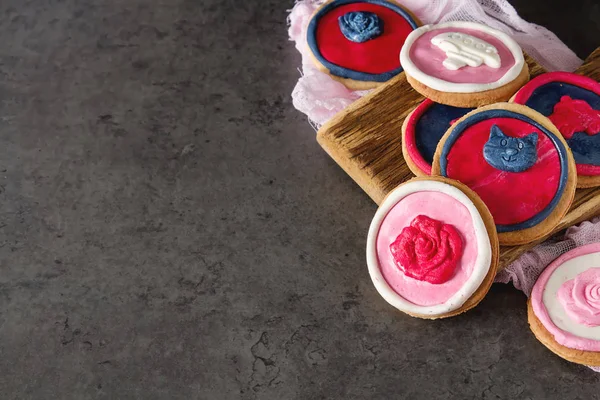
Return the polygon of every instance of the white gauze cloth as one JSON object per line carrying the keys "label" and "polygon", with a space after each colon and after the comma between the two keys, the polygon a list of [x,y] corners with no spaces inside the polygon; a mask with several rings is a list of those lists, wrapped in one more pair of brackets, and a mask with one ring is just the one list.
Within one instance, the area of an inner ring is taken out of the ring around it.
{"label": "white gauze cloth", "polygon": [[[573,71],[583,62],[550,31],[540,26],[527,22],[520,18],[515,9],[505,0],[398,0],[397,2],[409,9],[425,24],[453,21],[473,21],[487,25],[511,35],[531,57],[535,59],[545,68],[550,71]],[[306,43],[306,31],[311,15],[323,0],[299,0],[291,11],[288,18],[289,28],[289,36],[302,56],[302,75],[292,93],[293,103],[298,110],[307,115],[310,122],[317,128],[328,121],[331,117],[368,92],[369,91],[352,91],[326,74],[316,69],[312,63]]]}

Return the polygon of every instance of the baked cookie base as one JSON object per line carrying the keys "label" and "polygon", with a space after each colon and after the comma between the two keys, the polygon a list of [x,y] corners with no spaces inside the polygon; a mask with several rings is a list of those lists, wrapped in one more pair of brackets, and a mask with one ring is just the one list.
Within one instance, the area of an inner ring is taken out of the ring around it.
{"label": "baked cookie base", "polygon": [[525,84],[530,80],[529,66],[525,62],[519,75],[512,81],[505,85],[495,89],[480,92],[468,93],[460,93],[444,92],[433,89],[429,87],[407,74],[406,75],[407,80],[416,91],[435,102],[456,107],[474,108],[494,103],[507,101]]}
{"label": "baked cookie base", "polygon": [[314,56],[311,51],[311,58],[314,65],[322,72],[326,73],[333,79],[341,83],[349,89],[352,90],[367,90],[376,88],[386,83],[386,82],[365,81],[361,81],[345,78],[340,77],[332,74],[329,69],[325,66],[318,60]]}
{"label": "baked cookie base", "polygon": [[530,299],[529,299],[527,303],[528,321],[531,329],[535,336],[541,343],[558,356],[568,361],[588,366],[592,366],[596,367],[600,366],[600,352],[596,352],[586,351],[569,348],[560,344],[555,340],[553,335],[547,330],[535,314]]}

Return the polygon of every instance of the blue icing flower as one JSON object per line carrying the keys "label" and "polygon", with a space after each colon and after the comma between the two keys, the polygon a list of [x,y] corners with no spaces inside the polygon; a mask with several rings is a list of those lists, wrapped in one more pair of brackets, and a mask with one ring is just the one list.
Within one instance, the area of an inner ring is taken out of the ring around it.
{"label": "blue icing flower", "polygon": [[350,41],[358,43],[362,43],[375,38],[383,33],[383,21],[375,14],[371,12],[365,12],[357,11],[355,12],[349,12],[343,15],[338,18],[340,29],[344,36]]}
{"label": "blue icing flower", "polygon": [[490,138],[486,143],[483,150],[486,162],[493,167],[500,170],[510,172],[522,172],[532,167],[537,162],[537,145],[538,137],[537,133],[533,133],[521,138],[512,137],[505,135],[497,125],[493,125],[490,132]]}

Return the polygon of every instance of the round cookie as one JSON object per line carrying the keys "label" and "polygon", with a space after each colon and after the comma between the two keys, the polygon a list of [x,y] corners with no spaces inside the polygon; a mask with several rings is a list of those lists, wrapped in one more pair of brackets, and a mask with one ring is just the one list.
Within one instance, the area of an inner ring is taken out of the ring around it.
{"label": "round cookie", "polygon": [[374,88],[389,80],[403,71],[398,56],[401,48],[408,35],[421,24],[408,10],[393,1],[377,0],[335,0],[323,4],[313,15],[307,29],[307,43],[317,67],[353,90],[362,90]]}
{"label": "round cookie", "polygon": [[449,22],[436,25],[427,25],[413,31],[406,40],[400,54],[400,59],[408,81],[412,87],[424,96],[436,102],[457,107],[476,107],[510,99],[517,90],[529,80],[529,70],[520,46],[507,34],[484,25],[472,22]]}
{"label": "round cookie", "polygon": [[528,305],[528,318],[531,329],[539,341],[556,354],[569,361],[590,366],[600,366],[600,243],[593,243],[570,251],[562,255],[546,268],[535,283]]}
{"label": "round cookie", "polygon": [[402,128],[402,148],[404,157],[407,164],[413,173],[418,176],[426,176],[431,175],[431,166],[437,145],[439,141],[450,126],[464,115],[473,110],[472,108],[459,108],[436,103],[426,98],[422,103],[415,108],[407,117],[404,122]]}
{"label": "round cookie", "polygon": [[491,286],[498,266],[499,248],[497,236],[491,215],[483,203],[474,192],[459,182],[439,177],[419,177],[405,182],[389,193],[378,209],[370,226],[367,242],[367,262],[371,278],[377,290],[386,301],[398,309],[415,317],[434,319],[454,316],[475,307],[483,298]]}
{"label": "round cookie", "polygon": [[515,94],[512,101],[516,103],[525,105],[539,112],[550,119],[562,134],[571,149],[576,163],[578,176],[577,187],[591,187],[600,186],[600,83],[590,78],[567,72],[553,72],[540,75],[533,79]]}
{"label": "round cookie", "polygon": [[575,165],[571,152],[555,126],[544,116],[525,106],[508,103],[499,103],[477,109],[463,117],[448,130],[438,144],[432,168],[432,174],[459,180],[475,191],[490,210],[496,224],[500,245],[514,245],[528,243],[551,233],[569,209],[574,197],[577,179]]}

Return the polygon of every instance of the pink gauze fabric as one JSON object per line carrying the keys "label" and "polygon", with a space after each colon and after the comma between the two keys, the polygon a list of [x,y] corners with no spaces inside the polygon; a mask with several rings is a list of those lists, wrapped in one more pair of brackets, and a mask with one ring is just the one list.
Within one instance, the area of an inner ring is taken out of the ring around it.
{"label": "pink gauze fabric", "polygon": [[505,283],[513,282],[514,287],[524,292],[529,297],[536,281],[538,277],[541,273],[550,263],[561,255],[572,249],[591,243],[600,242],[600,218],[596,218],[590,221],[586,221],[576,226],[569,227],[566,232],[563,238],[549,240],[535,247],[531,250],[527,252],[503,270],[499,272],[496,278],[496,282]]}
{"label": "pink gauze fabric", "polygon": [[[397,0],[401,4],[411,10],[424,24],[439,23],[451,21],[472,21],[482,23],[511,35],[527,53],[549,71],[563,70],[572,72],[583,62],[550,31],[543,27],[529,23],[520,18],[515,9],[505,0]],[[318,128],[337,113],[369,91],[352,91],[314,67],[306,43],[306,31],[311,15],[323,0],[299,0],[291,11],[288,18],[289,28],[289,36],[302,56],[302,75],[292,93],[293,103],[298,110],[307,115],[314,127]]]}

